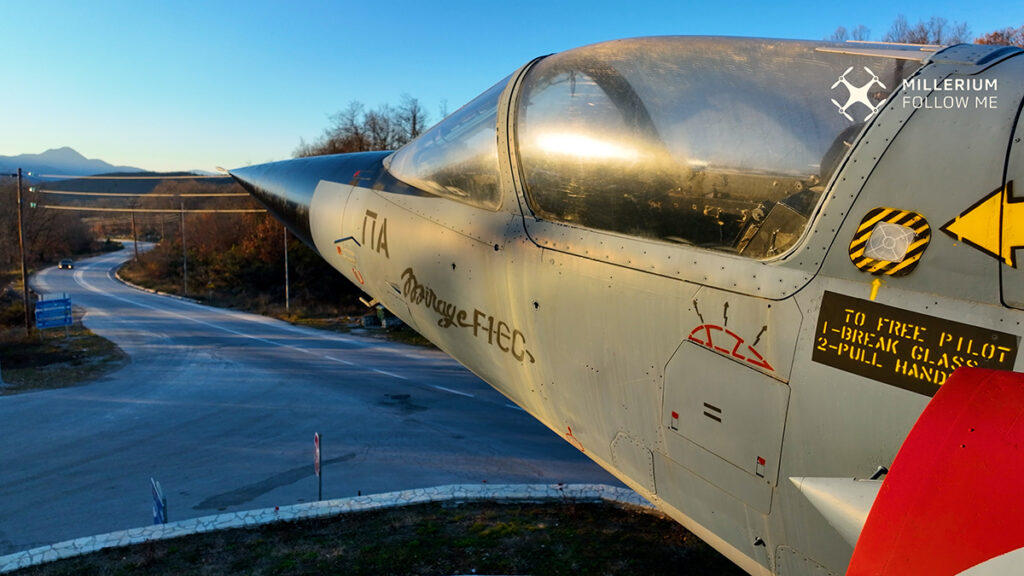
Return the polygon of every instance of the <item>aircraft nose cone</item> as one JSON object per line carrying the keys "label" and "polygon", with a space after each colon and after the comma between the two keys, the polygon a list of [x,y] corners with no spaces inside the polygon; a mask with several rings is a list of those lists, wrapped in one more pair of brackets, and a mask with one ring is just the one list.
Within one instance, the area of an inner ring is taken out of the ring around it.
{"label": "aircraft nose cone", "polygon": [[234,178],[274,216],[280,221],[295,235],[312,248],[309,218],[309,209],[316,186],[320,179],[312,168],[310,158],[304,158],[245,167],[229,171],[230,175]]}
{"label": "aircraft nose cone", "polygon": [[390,152],[365,152],[293,159],[230,170],[229,174],[263,205],[294,234],[316,251],[312,238],[310,222],[310,209],[317,186],[323,181],[369,186],[381,171],[382,161]]}

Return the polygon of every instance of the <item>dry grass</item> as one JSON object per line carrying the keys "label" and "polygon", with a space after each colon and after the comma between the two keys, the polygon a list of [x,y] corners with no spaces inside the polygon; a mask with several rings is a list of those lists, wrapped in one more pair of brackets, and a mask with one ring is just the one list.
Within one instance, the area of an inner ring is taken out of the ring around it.
{"label": "dry grass", "polygon": [[608,504],[528,504],[471,503],[459,505],[426,505],[333,518],[217,532],[109,550],[17,571],[17,575],[95,575],[334,574],[369,575],[406,574],[433,575],[470,574],[544,574],[693,575],[737,575],[743,572],[675,522],[656,515]]}
{"label": "dry grass", "polygon": [[0,375],[5,383],[0,389],[0,396],[38,390],[67,387],[89,382],[123,366],[129,361],[127,355],[111,342],[94,334],[78,321],[66,332],[61,328],[43,331],[35,330],[31,336],[26,337],[23,328],[12,328],[0,333]]}

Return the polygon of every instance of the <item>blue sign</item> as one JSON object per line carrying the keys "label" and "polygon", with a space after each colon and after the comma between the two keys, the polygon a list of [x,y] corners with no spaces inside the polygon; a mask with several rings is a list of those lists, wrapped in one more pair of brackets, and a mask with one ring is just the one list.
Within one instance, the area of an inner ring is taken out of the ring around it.
{"label": "blue sign", "polygon": [[35,306],[35,319],[36,327],[40,329],[71,326],[73,321],[72,312],[72,307],[70,299],[65,297],[60,299],[42,300],[37,302]]}

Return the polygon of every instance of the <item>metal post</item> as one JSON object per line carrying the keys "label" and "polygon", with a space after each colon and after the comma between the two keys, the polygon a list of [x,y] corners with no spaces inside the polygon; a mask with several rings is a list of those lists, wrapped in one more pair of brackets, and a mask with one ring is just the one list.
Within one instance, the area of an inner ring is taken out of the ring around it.
{"label": "metal post", "polygon": [[322,444],[322,436],[318,433],[314,433],[314,467],[317,478],[318,486],[318,502],[322,500],[322,462],[321,458]]}
{"label": "metal post", "polygon": [[138,245],[136,223],[135,214],[133,210],[131,214],[132,231],[134,251],[134,259],[137,263],[138,259]]}
{"label": "metal post", "polygon": [[286,312],[290,312],[290,302],[289,279],[288,252],[288,232],[287,227],[283,227],[284,233],[284,257],[285,279]]}
{"label": "metal post", "polygon": [[28,293],[27,276],[25,253],[23,228],[22,185],[22,169],[18,167],[17,176],[17,207],[19,243],[21,266],[21,277],[23,285],[23,296],[24,318],[26,337],[30,335],[31,324]]}
{"label": "metal post", "polygon": [[182,240],[183,262],[183,290],[184,296],[188,297],[187,284],[188,280],[187,257],[186,245],[185,224],[185,219],[184,204],[182,201],[181,206],[181,230]]}

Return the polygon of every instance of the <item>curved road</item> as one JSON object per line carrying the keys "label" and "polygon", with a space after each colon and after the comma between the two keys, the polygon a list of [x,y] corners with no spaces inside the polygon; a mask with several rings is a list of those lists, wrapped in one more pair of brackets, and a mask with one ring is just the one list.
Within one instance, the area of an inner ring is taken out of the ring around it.
{"label": "curved road", "polygon": [[[152,522],[150,476],[160,481],[167,497],[170,520],[315,500],[318,494],[312,459],[314,431],[323,436],[323,495],[325,499],[453,483],[619,482],[442,352],[298,327],[260,316],[198,305],[129,288],[113,279],[113,270],[131,254],[128,250],[76,263],[75,270],[46,269],[33,282],[42,293],[67,293],[75,306],[86,308],[85,323],[95,332],[117,343],[132,359],[126,368],[84,386],[0,397],[0,555],[63,540],[148,524]],[[57,328],[46,337],[61,337]]]}

